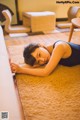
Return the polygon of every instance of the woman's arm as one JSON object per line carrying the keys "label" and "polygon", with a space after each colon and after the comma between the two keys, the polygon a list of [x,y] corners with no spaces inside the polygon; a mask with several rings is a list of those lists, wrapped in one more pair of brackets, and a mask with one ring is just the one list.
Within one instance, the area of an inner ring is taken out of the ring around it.
{"label": "woman's arm", "polygon": [[65,52],[65,50],[64,45],[60,44],[56,45],[52,52],[51,58],[50,59],[47,65],[43,68],[27,68],[21,67],[17,65],[12,63],[11,66],[12,72],[19,73],[28,74],[38,76],[46,76],[50,74],[55,68],[58,64],[60,60],[63,56]]}

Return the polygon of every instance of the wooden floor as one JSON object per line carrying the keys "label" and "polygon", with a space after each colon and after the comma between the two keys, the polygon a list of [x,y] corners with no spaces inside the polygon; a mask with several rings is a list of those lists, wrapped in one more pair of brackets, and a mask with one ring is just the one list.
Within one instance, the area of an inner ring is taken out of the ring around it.
{"label": "wooden floor", "polygon": [[[9,35],[5,35],[5,41],[7,46],[20,45],[22,45],[30,43],[36,43],[47,44],[51,44],[58,40],[61,40],[68,41],[69,36],[69,32],[66,32],[62,33],[55,33],[51,34],[37,35],[30,36],[24,37],[10,37]],[[80,32],[74,32],[72,38],[71,42],[75,43],[80,44]]]}

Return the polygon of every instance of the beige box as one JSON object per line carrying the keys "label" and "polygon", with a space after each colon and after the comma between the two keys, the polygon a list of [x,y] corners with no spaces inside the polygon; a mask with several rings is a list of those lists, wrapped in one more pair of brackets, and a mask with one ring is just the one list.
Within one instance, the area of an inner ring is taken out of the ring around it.
{"label": "beige box", "polygon": [[55,13],[53,12],[47,11],[43,11],[45,12],[24,12],[23,15],[23,25],[29,27],[30,27],[30,28],[32,32],[47,31],[51,31],[55,29]]}

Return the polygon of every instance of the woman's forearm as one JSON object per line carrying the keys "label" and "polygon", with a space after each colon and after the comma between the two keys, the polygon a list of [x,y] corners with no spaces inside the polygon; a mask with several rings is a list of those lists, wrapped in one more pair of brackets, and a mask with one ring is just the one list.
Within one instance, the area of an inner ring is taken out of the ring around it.
{"label": "woman's forearm", "polygon": [[48,74],[46,69],[44,68],[28,68],[20,67],[19,73],[27,74],[37,76],[47,76]]}

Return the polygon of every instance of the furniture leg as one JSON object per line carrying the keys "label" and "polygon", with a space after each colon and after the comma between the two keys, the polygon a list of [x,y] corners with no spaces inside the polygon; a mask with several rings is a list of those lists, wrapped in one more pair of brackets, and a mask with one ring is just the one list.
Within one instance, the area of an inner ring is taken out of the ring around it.
{"label": "furniture leg", "polygon": [[72,41],[71,40],[74,28],[74,25],[72,24],[69,36],[68,42]]}

